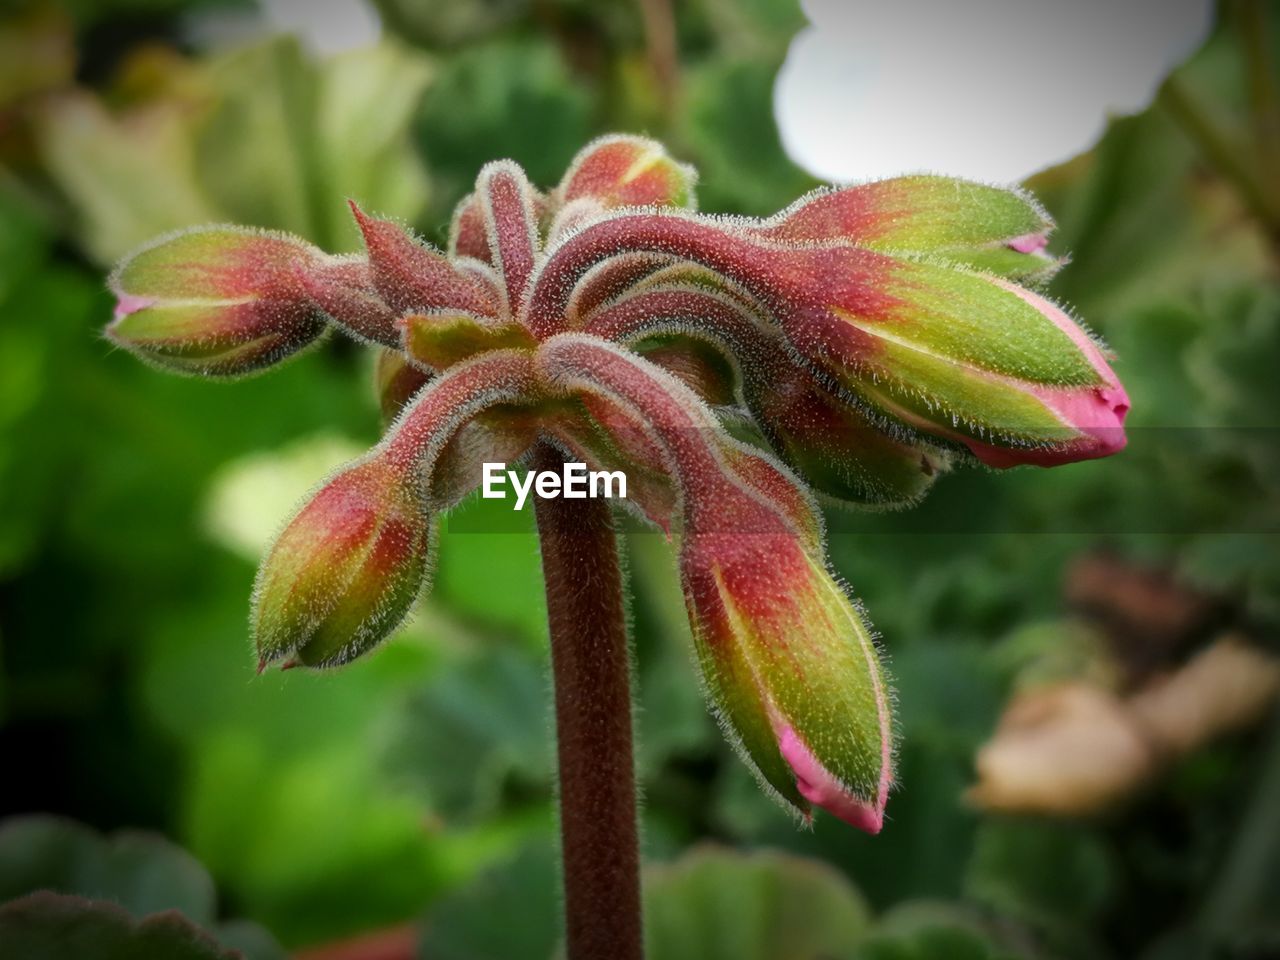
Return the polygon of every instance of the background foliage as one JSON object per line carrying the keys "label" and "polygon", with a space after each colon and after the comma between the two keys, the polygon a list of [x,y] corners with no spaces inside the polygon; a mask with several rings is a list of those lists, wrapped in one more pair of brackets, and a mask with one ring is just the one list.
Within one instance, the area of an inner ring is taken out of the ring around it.
{"label": "background foliage", "polygon": [[[544,607],[531,523],[485,513],[507,506],[473,502],[448,521],[434,591],[403,637],[339,674],[254,676],[244,615],[261,546],[300,495],[333,466],[375,441],[380,427],[365,356],[337,340],[268,377],[218,386],[155,374],[97,338],[111,307],[101,278],[112,260],[156,233],[197,222],[230,220],[290,230],[334,251],[356,246],[341,198],[351,195],[441,241],[450,210],[486,159],[510,155],[548,186],[589,136],[616,129],[649,131],[700,168],[702,209],[769,214],[814,184],[781,152],[771,110],[772,79],[802,16],[789,0],[600,4],[577,0],[378,4],[389,34],[378,47],[322,60],[285,36],[217,46],[197,26],[247,6],[215,0],[7,4],[0,35],[0,735],[5,772],[0,803],[0,933],[37,956],[51,918],[103,899],[78,921],[100,944],[141,937],[163,956],[263,958],[379,929],[434,958],[551,956],[558,933]],[[1280,952],[1280,715],[1177,758],[1100,812],[1056,817],[966,798],[976,757],[1013,693],[1081,676],[1116,694],[1136,690],[1228,631],[1275,651],[1280,601],[1277,531],[1280,186],[1275,107],[1280,19],[1273,4],[1226,5],[1215,33],[1142,115],[1116,119],[1094,149],[1031,183],[1061,224],[1053,248],[1074,253],[1053,289],[1110,341],[1134,401],[1132,445],[1120,458],[1052,471],[956,472],[915,512],[831,516],[833,562],[868,603],[893,659],[902,731],[900,782],[884,835],[869,839],[825,818],[805,833],[763,799],[706,714],[690,663],[682,605],[667,544],[652,532],[630,534],[651,952],[662,958],[1269,957]],[[1079,586],[1100,553],[1117,566],[1107,591]],[[144,920],[172,908],[187,919]]]}

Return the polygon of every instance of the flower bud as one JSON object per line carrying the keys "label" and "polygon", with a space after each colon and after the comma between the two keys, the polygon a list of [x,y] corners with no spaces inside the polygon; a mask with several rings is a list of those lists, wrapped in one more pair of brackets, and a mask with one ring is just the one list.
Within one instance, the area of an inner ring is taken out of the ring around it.
{"label": "flower bud", "polygon": [[319,489],[276,538],[260,568],[255,585],[252,626],[261,666],[285,658],[310,666],[331,666],[345,663],[376,645],[404,620],[427,579],[433,528],[417,481],[386,457],[376,454],[342,469]]}
{"label": "flower bud", "polygon": [[293,237],[236,227],[216,226],[199,228],[166,237],[127,258],[112,274],[108,284],[118,299],[114,318],[105,335],[113,342],[151,362],[179,372],[217,376],[243,375],[271,365],[313,343],[325,329],[326,317],[305,290],[299,275],[325,262],[321,251]]}
{"label": "flower bud", "polygon": [[780,252],[783,282],[792,286],[794,300],[780,323],[795,349],[832,375],[840,385],[886,417],[937,437],[965,445],[980,461],[999,468],[1025,463],[1049,465],[1110,455],[1125,446],[1123,423],[1129,407],[1128,397],[1099,347],[1062,309],[1045,298],[1001,278],[920,262],[898,260],[851,247]]}
{"label": "flower bud", "polygon": [[580,151],[571,164],[555,194],[555,199],[564,206],[582,198],[591,198],[606,209],[624,206],[691,206],[697,177],[693,168],[673,160],[660,143],[646,138],[626,135],[612,135],[599,138]]}
{"label": "flower bud", "polygon": [[748,230],[729,231],[707,218],[678,213],[626,213],[601,218],[551,249],[524,317],[532,333],[542,338],[562,328],[572,285],[596,266],[625,252],[676,255],[719,273],[761,303],[795,351],[886,420],[969,447],[978,458],[997,467],[1021,463],[1053,464],[1108,455],[1124,447],[1123,422],[1129,399],[1096,343],[1056,305],[1003,279],[920,259],[904,259],[850,244],[802,245],[759,239]]}
{"label": "flower bud", "polygon": [[870,834],[879,832],[892,775],[893,739],[887,683],[871,633],[856,606],[795,533],[717,531],[686,535],[679,562],[699,663],[724,729],[765,784],[807,818],[815,804]]}

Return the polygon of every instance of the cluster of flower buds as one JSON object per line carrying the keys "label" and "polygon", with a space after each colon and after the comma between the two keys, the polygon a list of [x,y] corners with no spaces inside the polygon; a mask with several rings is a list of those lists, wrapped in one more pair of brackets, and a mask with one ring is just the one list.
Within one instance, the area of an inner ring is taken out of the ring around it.
{"label": "cluster of flower buds", "polygon": [[914,501],[951,465],[972,458],[992,466],[1047,465],[1106,455],[1122,448],[1127,399],[1101,348],[1064,310],[1033,290],[1060,265],[1043,251],[1051,224],[1042,209],[1020,191],[922,175],[817,192],[768,220],[718,218],[693,212],[694,173],[650,139],[613,135],[584,148],[555,190],[540,193],[511,161],[489,163],[454,215],[447,252],[435,251],[397,225],[352,207],[366,246],[363,256],[330,256],[297,239],[231,227],[203,228],[161,239],[126,261],[111,278],[120,305],[107,337],[157,364],[186,372],[228,377],[256,371],[301,350],[331,326],[380,349],[376,378],[390,427],[377,448],[324,483],[274,542],[258,575],[253,622],[261,663],[338,665],[376,645],[404,619],[429,576],[434,517],[479,486],[486,461],[518,462],[544,443],[596,468],[627,472],[630,504],[662,529],[678,530],[681,578],[706,691],[727,734],[767,788],[805,819],[817,805],[869,832],[879,831],[892,778],[893,730],[888,682],[867,619],[827,566],[818,498],[834,503],[897,507]]}

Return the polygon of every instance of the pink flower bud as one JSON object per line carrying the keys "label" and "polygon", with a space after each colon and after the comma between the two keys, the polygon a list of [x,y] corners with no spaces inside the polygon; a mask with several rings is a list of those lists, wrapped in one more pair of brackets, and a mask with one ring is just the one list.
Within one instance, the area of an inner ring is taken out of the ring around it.
{"label": "pink flower bud", "polygon": [[726,509],[740,511],[741,530],[686,535],[679,562],[699,660],[707,687],[723,726],[767,786],[806,818],[813,803],[863,830],[879,832],[892,775],[893,736],[887,684],[870,629],[856,606],[795,533],[785,530],[766,505],[735,502]]}

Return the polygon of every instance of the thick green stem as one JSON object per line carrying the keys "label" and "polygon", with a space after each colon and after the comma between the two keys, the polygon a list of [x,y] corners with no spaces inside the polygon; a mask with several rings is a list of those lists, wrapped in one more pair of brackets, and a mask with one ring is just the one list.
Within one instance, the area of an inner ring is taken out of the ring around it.
{"label": "thick green stem", "polygon": [[[610,507],[604,499],[536,499],[536,512],[547,598],[555,694],[560,810],[568,960],[640,960],[643,956],[630,674],[622,576]],[[534,469],[559,471],[563,458],[546,446],[535,457]]]}

